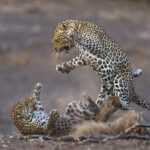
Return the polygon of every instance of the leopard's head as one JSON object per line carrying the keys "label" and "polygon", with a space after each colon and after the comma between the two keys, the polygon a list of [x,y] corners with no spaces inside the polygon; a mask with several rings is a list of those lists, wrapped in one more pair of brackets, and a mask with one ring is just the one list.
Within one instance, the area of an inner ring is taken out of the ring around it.
{"label": "leopard's head", "polygon": [[22,134],[25,135],[30,133],[30,130],[32,130],[32,127],[30,127],[31,124],[29,123],[32,123],[33,115],[33,111],[34,113],[36,103],[34,98],[32,97],[28,97],[30,98],[24,98],[20,100],[15,104],[13,106],[11,110],[11,118],[13,122]]}
{"label": "leopard's head", "polygon": [[60,23],[55,27],[53,31],[52,40],[53,46],[55,51],[59,53],[60,52],[65,51],[63,52],[68,52],[74,45],[74,44],[71,40],[67,38],[67,33],[66,35],[67,29],[67,27],[70,26],[74,28],[75,29],[77,29],[78,23],[78,21],[76,20],[66,20]]}

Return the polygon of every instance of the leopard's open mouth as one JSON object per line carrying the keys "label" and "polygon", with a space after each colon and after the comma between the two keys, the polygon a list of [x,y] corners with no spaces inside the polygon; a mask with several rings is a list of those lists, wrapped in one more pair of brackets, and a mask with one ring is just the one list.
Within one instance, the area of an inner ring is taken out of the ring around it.
{"label": "leopard's open mouth", "polygon": [[72,47],[67,46],[62,47],[60,48],[59,52],[63,52],[68,53],[71,48]]}

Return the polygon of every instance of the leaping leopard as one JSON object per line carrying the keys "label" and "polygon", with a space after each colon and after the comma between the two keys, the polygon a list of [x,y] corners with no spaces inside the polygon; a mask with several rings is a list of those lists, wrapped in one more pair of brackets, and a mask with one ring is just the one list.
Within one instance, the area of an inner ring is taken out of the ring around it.
{"label": "leaping leopard", "polygon": [[93,23],[88,22],[84,22],[76,20],[65,20],[56,26],[53,31],[52,41],[54,48],[56,52],[61,52],[63,51],[68,52],[71,48],[75,47],[79,52],[79,56],[69,61],[59,65],[56,65],[56,70],[57,70],[63,73],[68,73],[77,67],[85,65],[90,65],[98,74],[102,80],[101,89],[96,102],[99,105],[106,99],[110,96],[118,96],[123,109],[129,109],[131,101],[132,101],[141,106],[145,108],[150,110],[150,103],[147,102],[138,97],[136,93],[135,93],[133,77],[135,77],[138,75],[136,73],[132,73],[132,69],[128,58],[126,54],[120,46],[119,44],[109,37],[102,27]]}

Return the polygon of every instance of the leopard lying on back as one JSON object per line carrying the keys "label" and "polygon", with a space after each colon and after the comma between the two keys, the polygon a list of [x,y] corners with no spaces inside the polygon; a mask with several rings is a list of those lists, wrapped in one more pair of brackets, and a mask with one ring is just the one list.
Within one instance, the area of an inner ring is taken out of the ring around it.
{"label": "leopard lying on back", "polygon": [[63,51],[68,52],[74,46],[79,52],[79,56],[69,61],[62,64],[56,66],[56,70],[57,70],[63,73],[68,73],[77,67],[85,65],[90,65],[98,74],[102,80],[101,89],[96,102],[99,106],[106,99],[110,96],[118,96],[123,109],[129,109],[131,101],[132,101],[145,108],[150,110],[150,103],[147,102],[139,98],[135,92],[133,77],[137,75],[133,73],[127,56],[121,47],[112,39],[107,35],[103,28],[95,24],[88,22],[84,22],[76,20],[66,20],[57,25],[53,32],[52,42],[56,52],[60,52]]}
{"label": "leopard lying on back", "polygon": [[[106,122],[112,115],[115,111],[116,111],[121,108],[120,102],[118,97],[114,96],[109,97],[100,107],[87,95],[86,94],[82,95],[86,101],[74,101],[69,103],[66,109],[66,114],[62,115],[56,110],[51,110],[49,114],[49,116],[44,110],[44,108],[40,99],[40,95],[42,87],[40,83],[37,83],[34,88],[33,96],[32,97],[24,98],[20,100],[15,104],[13,106],[11,110],[11,117],[13,122],[19,130],[23,135],[30,135],[34,134],[39,135],[46,135],[54,137],[58,137],[67,135],[73,132],[76,132],[77,134],[82,136],[85,132],[87,133],[92,135],[93,133],[91,134],[92,130],[88,130],[88,128],[92,125],[96,125],[96,129],[94,126],[94,134],[108,132],[114,133],[118,132],[122,132],[127,128],[134,124],[137,119],[130,113],[126,114],[126,116],[130,116],[130,119],[129,117],[123,118],[125,117],[120,117],[121,121],[115,126],[110,127]],[[87,126],[84,131],[84,129],[86,122],[90,126]],[[140,130],[136,130],[136,134],[140,134],[142,133],[138,131]],[[114,120],[114,123],[115,122],[120,119],[116,119],[118,120]],[[135,116],[138,116],[137,112]],[[80,134],[78,133],[82,130]],[[75,125],[79,125],[78,127]]]}

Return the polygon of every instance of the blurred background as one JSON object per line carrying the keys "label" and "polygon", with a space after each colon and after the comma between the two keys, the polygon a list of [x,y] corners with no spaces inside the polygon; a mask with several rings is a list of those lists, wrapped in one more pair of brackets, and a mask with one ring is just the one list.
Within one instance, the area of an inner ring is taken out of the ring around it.
{"label": "blurred background", "polygon": [[[43,88],[41,98],[46,111],[49,112],[51,108],[55,108],[63,113],[69,101],[81,99],[81,93],[85,91],[95,100],[97,96],[100,88],[100,80],[96,73],[88,66],[76,69],[68,74],[60,74],[55,69],[55,65],[72,58],[75,54],[71,51],[70,54],[61,54],[57,57],[54,52],[51,41],[52,31],[55,26],[61,21],[68,19],[75,19],[93,22],[104,27],[105,31],[114,39],[119,42],[129,57],[134,71],[138,68],[143,68],[143,75],[135,79],[136,92],[144,99],[150,102],[150,23],[150,2],[147,0],[125,0],[127,1],[119,0],[87,0],[0,0],[0,134],[8,135],[20,133],[12,123],[10,117],[10,107],[21,98],[31,96],[34,84],[40,81],[43,85]],[[132,105],[135,110],[144,110],[144,117],[146,121],[150,121],[149,112],[136,105]]]}

